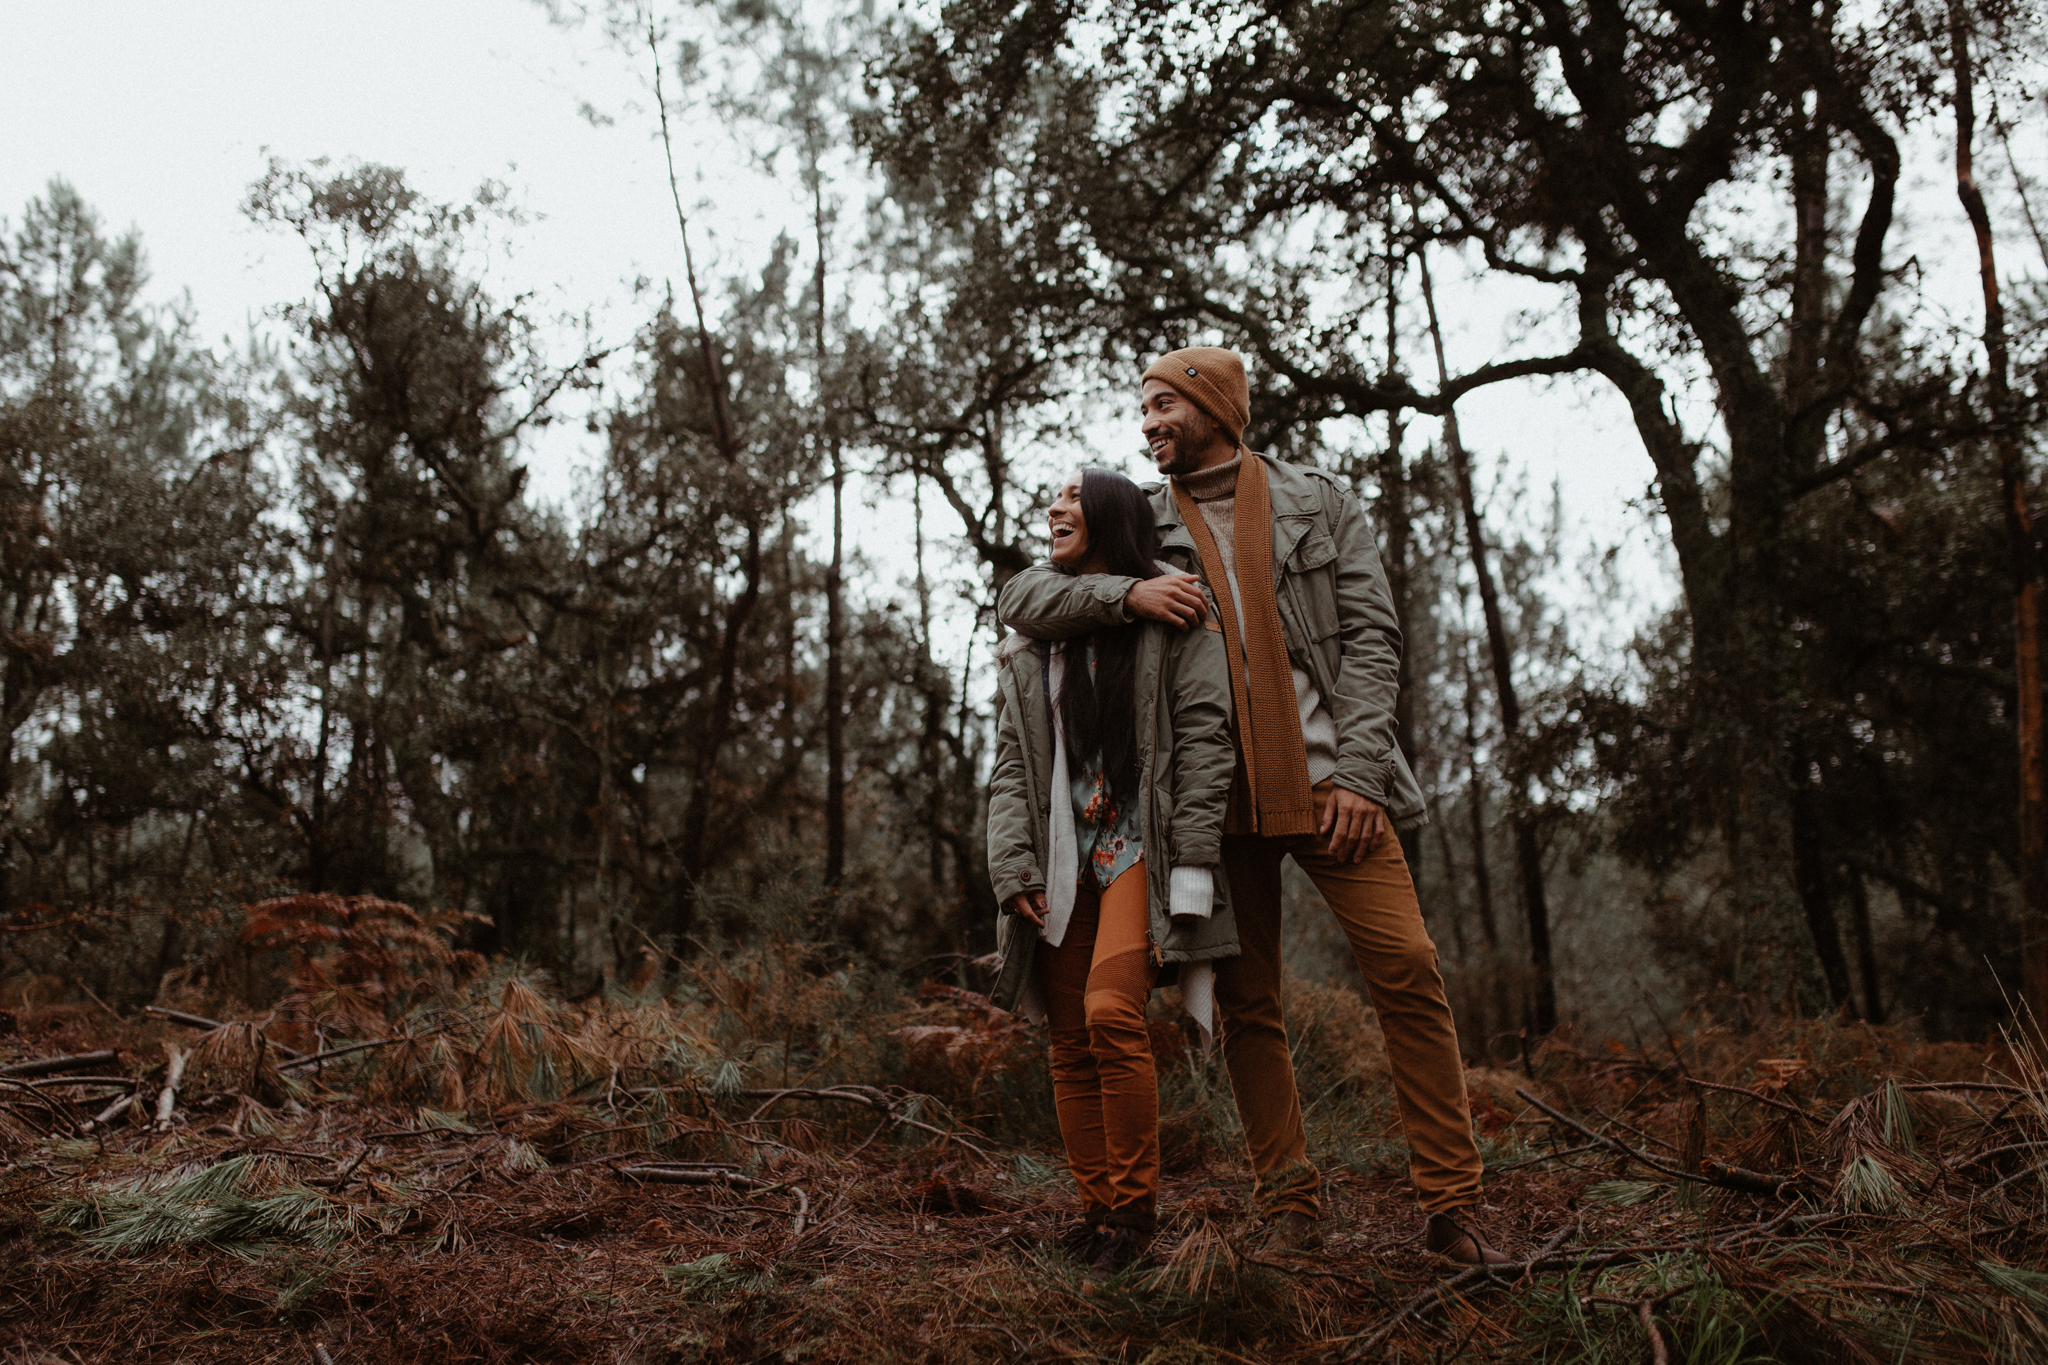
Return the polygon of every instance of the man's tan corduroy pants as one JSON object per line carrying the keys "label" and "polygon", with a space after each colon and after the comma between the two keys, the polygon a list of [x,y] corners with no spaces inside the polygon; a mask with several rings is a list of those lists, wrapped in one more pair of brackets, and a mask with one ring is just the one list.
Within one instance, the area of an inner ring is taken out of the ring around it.
{"label": "man's tan corduroy pants", "polygon": [[[1384,1032],[1392,1078],[1411,1154],[1410,1178],[1425,1211],[1444,1212],[1479,1202],[1483,1166],[1473,1139],[1460,1050],[1437,961],[1398,839],[1386,829],[1362,864],[1343,863],[1328,854],[1323,836],[1224,836],[1222,851],[1242,955],[1218,963],[1216,984],[1225,1059],[1257,1182],[1257,1201],[1268,1216],[1291,1210],[1317,1213],[1319,1175],[1307,1161],[1303,1120],[1288,1047],[1281,998],[1281,859],[1291,856],[1316,886],[1346,934]],[[1318,825],[1333,785],[1327,781],[1315,787]]]}

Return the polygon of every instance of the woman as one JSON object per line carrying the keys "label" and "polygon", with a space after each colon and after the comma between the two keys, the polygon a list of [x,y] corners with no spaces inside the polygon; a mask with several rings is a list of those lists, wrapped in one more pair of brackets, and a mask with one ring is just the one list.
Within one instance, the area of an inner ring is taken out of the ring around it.
{"label": "woman", "polygon": [[[989,864],[1002,914],[998,928],[1001,964],[992,1000],[1050,1023],[1052,1072],[1058,1120],[1085,1211],[1080,1226],[1064,1237],[1099,1274],[1116,1273],[1139,1259],[1155,1228],[1159,1164],[1156,1074],[1146,1022],[1148,996],[1165,974],[1178,971],[1190,1012],[1210,1037],[1213,961],[1238,952],[1220,864],[1220,838],[1233,770],[1230,692],[1223,638],[1213,627],[1182,630],[1141,620],[1064,643],[1010,636],[1000,649],[998,750],[989,803]],[[1067,571],[1149,579],[1161,574],[1153,509],[1141,489],[1120,474],[1090,468],[1069,479],[1049,511],[1053,564]]]}

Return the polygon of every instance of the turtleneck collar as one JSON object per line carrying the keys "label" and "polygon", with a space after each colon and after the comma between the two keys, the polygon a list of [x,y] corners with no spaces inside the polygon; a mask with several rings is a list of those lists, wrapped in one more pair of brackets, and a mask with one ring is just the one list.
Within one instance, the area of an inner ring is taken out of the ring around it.
{"label": "turtleneck collar", "polygon": [[1208,501],[1234,494],[1244,452],[1241,446],[1228,461],[1191,474],[1175,476],[1175,482],[1197,501]]}

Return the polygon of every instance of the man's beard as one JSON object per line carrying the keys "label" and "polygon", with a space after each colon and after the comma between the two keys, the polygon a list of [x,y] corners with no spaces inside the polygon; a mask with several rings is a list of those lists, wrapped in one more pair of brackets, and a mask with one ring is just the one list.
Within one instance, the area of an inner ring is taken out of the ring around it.
{"label": "man's beard", "polygon": [[1200,453],[1208,449],[1215,441],[1221,430],[1220,425],[1204,412],[1197,411],[1176,435],[1172,437],[1166,458],[1156,461],[1160,474],[1172,477],[1198,472]]}

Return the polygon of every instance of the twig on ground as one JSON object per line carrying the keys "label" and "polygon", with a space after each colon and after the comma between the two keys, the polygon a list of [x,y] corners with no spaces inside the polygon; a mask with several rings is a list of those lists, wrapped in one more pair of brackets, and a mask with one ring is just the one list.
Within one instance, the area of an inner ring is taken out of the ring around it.
{"label": "twig on ground", "polygon": [[1647,1298],[1637,1303],[1637,1314],[1649,1341],[1652,1365],[1669,1365],[1669,1354],[1663,1337],[1655,1322],[1652,1300]]}
{"label": "twig on ground", "polygon": [[[184,1026],[205,1031],[217,1030],[226,1026],[222,1022],[172,1009],[146,1004],[144,1012]],[[289,1059],[300,1059],[303,1054],[270,1040],[266,1036],[265,1041],[270,1048]]]}
{"label": "twig on ground", "polygon": [[[1532,1262],[1541,1262],[1552,1256],[1562,1244],[1565,1239],[1580,1228],[1581,1223],[1576,1220],[1560,1226],[1537,1252],[1528,1259]],[[1523,1276],[1516,1281],[1514,1288],[1518,1290],[1525,1286],[1529,1279],[1529,1273],[1525,1272]]]}
{"label": "twig on ground", "polygon": [[947,1140],[956,1142],[984,1159],[993,1159],[988,1151],[959,1133],[943,1129],[901,1113],[901,1108],[915,1096],[892,1096],[873,1087],[843,1085],[819,1089],[749,1089],[738,1092],[742,1098],[766,1100],[753,1114],[755,1119],[775,1102],[782,1099],[828,1100],[859,1104],[884,1114],[896,1123],[916,1128]]}
{"label": "twig on ground", "polygon": [[1637,1151],[1611,1136],[1600,1133],[1567,1116],[1521,1089],[1517,1089],[1515,1093],[1553,1118],[1596,1143],[1651,1169],[1676,1179],[1746,1193],[1771,1193],[1781,1195],[1784,1188],[1808,1179],[1803,1171],[1779,1176],[1748,1171],[1718,1163],[1702,1163],[1727,1174],[1717,1176],[1706,1171],[1690,1172]]}
{"label": "twig on ground", "polygon": [[1811,1179],[1806,1172],[1776,1173],[1760,1172],[1722,1162],[1711,1158],[1701,1158],[1700,1172],[1712,1182],[1732,1190],[1781,1198],[1788,1188]]}
{"label": "twig on ground", "polygon": [[74,1129],[74,1122],[67,1113],[60,1109],[52,1098],[43,1094],[31,1083],[8,1078],[0,1078],[0,1083],[24,1092],[35,1100],[47,1111],[60,1127],[68,1131]]}
{"label": "twig on ground", "polygon": [[1622,1129],[1647,1142],[1654,1143],[1673,1152],[1680,1150],[1676,1145],[1632,1125],[1623,1120],[1596,1107],[1594,1111],[1611,1125]]}
{"label": "twig on ground", "polygon": [[154,1127],[158,1131],[167,1131],[175,1109],[178,1089],[191,1054],[191,1050],[171,1047],[164,1083],[158,1097]]}
{"label": "twig on ground", "polygon": [[1706,1081],[1695,1077],[1685,1077],[1685,1083],[1696,1087],[1728,1093],[1757,1101],[1803,1118],[1809,1122],[1825,1126],[1827,1120],[1789,1102],[1759,1093],[1752,1089]]}
{"label": "twig on ground", "polygon": [[115,1062],[119,1054],[114,1050],[109,1049],[86,1053],[25,1061],[0,1067],[0,1078],[21,1078],[45,1076]]}
{"label": "twig on ground", "polygon": [[309,1179],[306,1183],[310,1185],[327,1187],[338,1193],[347,1185],[369,1155],[370,1146],[366,1143],[345,1170],[333,1177]]}
{"label": "twig on ground", "polygon": [[792,1239],[800,1238],[804,1232],[809,1213],[809,1201],[805,1192],[801,1187],[791,1186],[798,1204],[798,1209],[794,1219],[792,1234]]}
{"label": "twig on ground", "polygon": [[2005,1154],[2048,1147],[2048,1142],[2040,1141],[2029,1141],[2010,1144],[1954,1159],[1945,1164],[1948,1170],[1953,1171]]}
{"label": "twig on ground", "polygon": [[728,1169],[702,1169],[660,1165],[614,1166],[613,1173],[623,1178],[649,1183],[661,1183],[700,1186],[719,1185],[747,1189],[770,1188],[766,1183]]}
{"label": "twig on ground", "polygon": [[1983,1191],[1977,1197],[1986,1197],[2027,1176],[2038,1173],[2048,1168],[2048,1160],[2025,1168],[2006,1177]]}
{"label": "twig on ground", "polygon": [[1564,1150],[1539,1155],[1501,1166],[1490,1168],[1488,1172],[1489,1177],[1552,1160],[1558,1160],[1600,1149],[1604,1145],[1599,1143],[1588,1143]]}
{"label": "twig on ground", "polygon": [[109,1125],[123,1110],[140,1105],[141,1099],[139,1087],[116,1099],[98,1114],[80,1126],[80,1132],[92,1132]]}
{"label": "twig on ground", "polygon": [[333,1058],[354,1053],[418,1040],[443,1031],[447,1025],[418,1034],[372,1040],[326,1050],[309,1055],[293,1055],[292,1059],[278,1065],[277,1070],[281,1072],[317,1064]]}
{"label": "twig on ground", "polygon": [[[1365,1359],[1407,1321],[1420,1318],[1442,1302],[1443,1296],[1483,1283],[1512,1283],[1517,1286],[1534,1274],[1555,1271],[1599,1271],[1657,1254],[1700,1250],[1698,1243],[1670,1243],[1622,1248],[1592,1248],[1576,1256],[1540,1255],[1519,1263],[1472,1266],[1421,1291],[1368,1332],[1350,1340],[1354,1343],[1346,1353],[1324,1357],[1333,1365]],[[1793,1217],[1790,1208],[1773,1219],[1736,1228],[1713,1248],[1723,1252],[1768,1236]]]}

